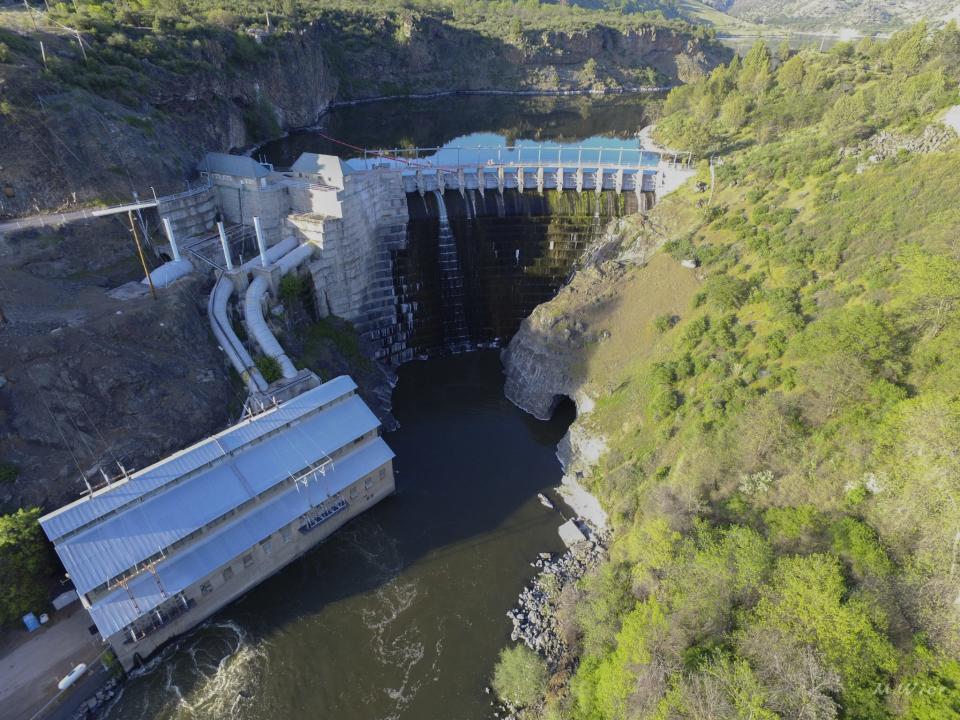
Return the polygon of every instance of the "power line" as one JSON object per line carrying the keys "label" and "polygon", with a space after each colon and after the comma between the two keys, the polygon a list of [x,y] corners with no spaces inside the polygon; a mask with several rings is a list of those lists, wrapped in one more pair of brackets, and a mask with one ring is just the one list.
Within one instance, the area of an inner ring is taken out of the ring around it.
{"label": "power line", "polygon": [[27,374],[38,393],[39,398],[47,411],[55,427],[63,442],[64,446],[68,451],[73,459],[78,471],[88,490],[92,493],[92,489],[79,462],[77,457],[70,446],[45,398],[43,391],[37,383],[32,374],[31,370],[27,369]]}

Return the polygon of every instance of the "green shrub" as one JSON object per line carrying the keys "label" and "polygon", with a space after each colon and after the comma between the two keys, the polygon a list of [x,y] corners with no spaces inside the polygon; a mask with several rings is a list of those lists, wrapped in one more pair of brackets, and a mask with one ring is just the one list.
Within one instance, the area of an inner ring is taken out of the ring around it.
{"label": "green shrub", "polygon": [[656,391],[650,402],[649,408],[651,413],[658,419],[664,419],[671,415],[681,405],[681,397],[673,388],[667,387],[662,387]]}
{"label": "green shrub", "polygon": [[279,286],[279,294],[284,303],[290,303],[294,302],[302,297],[307,287],[303,277],[294,273],[290,273],[282,277]]}
{"label": "green shrub", "polygon": [[671,329],[676,322],[675,316],[671,314],[661,314],[656,317],[654,321],[654,327],[658,333],[662,334]]}
{"label": "green shrub", "polygon": [[855,573],[860,576],[872,575],[882,577],[890,575],[893,571],[893,565],[886,551],[882,546],[875,530],[858,519],[846,517],[831,526],[831,533],[833,537],[833,550],[843,559],[848,562]]}
{"label": "green shrub", "polygon": [[704,315],[696,318],[689,323],[684,329],[681,336],[682,342],[688,347],[695,347],[710,328],[710,321],[709,316]]}
{"label": "green shrub", "polygon": [[27,510],[19,509],[16,513],[0,516],[0,578],[4,578],[0,585],[0,624],[12,623],[19,620],[28,611],[42,611],[46,609],[47,601],[46,580],[51,571],[50,558],[46,542],[38,522],[41,512],[38,507]]}
{"label": "green shrub", "polygon": [[494,689],[499,697],[515,706],[526,707],[532,706],[539,702],[546,688],[548,677],[546,662],[536,653],[523,644],[510,648],[506,648],[502,650],[495,668],[492,683]]}
{"label": "green shrub", "polygon": [[243,117],[249,140],[263,140],[279,136],[282,132],[271,104],[261,99],[245,110]]}
{"label": "green shrub", "polygon": [[727,311],[737,309],[745,302],[749,295],[751,286],[747,281],[733,275],[721,274],[712,276],[706,281],[705,290],[710,301],[723,310]]}
{"label": "green shrub", "polygon": [[261,355],[255,359],[255,364],[260,373],[268,383],[274,382],[282,377],[282,371],[279,363],[275,358]]}

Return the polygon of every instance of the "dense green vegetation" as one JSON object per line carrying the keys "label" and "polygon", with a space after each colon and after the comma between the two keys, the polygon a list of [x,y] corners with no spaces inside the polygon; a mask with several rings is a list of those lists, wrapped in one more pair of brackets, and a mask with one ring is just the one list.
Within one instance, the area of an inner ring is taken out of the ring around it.
{"label": "dense green vegetation", "polygon": [[625,30],[649,23],[687,29],[683,22],[667,20],[662,11],[644,12],[637,6],[626,13],[610,4],[587,8],[565,3],[542,3],[538,0],[338,0],[232,0],[227,4],[201,0],[146,0],[134,3],[107,2],[50,3],[58,17],[92,31],[115,30],[124,25],[135,26],[151,25],[155,30],[202,31],[217,27],[232,30],[253,26],[264,28],[268,12],[271,16],[272,27],[293,28],[318,18],[326,22],[344,23],[341,30],[363,27],[365,15],[398,16],[413,20],[420,14],[441,17],[456,26],[501,38],[518,37],[524,32],[556,31],[574,32],[599,23]]}
{"label": "dense green vegetation", "polygon": [[47,592],[44,583],[51,573],[50,555],[47,544],[37,520],[41,514],[38,508],[27,510],[20,509],[16,513],[0,516],[0,615],[0,625],[17,622],[27,612],[44,610],[47,605]]}
{"label": "dense green vegetation", "polygon": [[[838,143],[849,142],[885,127],[917,128],[927,114],[947,103],[956,89],[957,70],[960,65],[960,42],[955,23],[933,34],[921,23],[882,44],[866,38],[857,44],[841,43],[825,54],[810,50],[792,54],[783,46],[774,58],[761,42],[742,60],[714,72],[706,82],[686,86],[671,94],[663,110],[669,116],[659,127],[664,137],[681,146],[705,154],[733,148],[748,141],[766,145],[771,152],[773,141],[794,130],[795,142],[788,147],[793,154],[805,154],[810,162],[828,163]],[[815,169],[811,165],[794,165],[788,170],[796,182]],[[818,132],[799,132],[815,125]]]}
{"label": "dense green vegetation", "polygon": [[916,133],[958,97],[960,33],[955,25],[934,33],[921,24],[880,45],[870,42],[772,57],[762,45],[705,80],[671,92],[659,129],[666,143],[722,154],[713,195],[688,194],[689,229],[666,245],[676,259],[697,258],[706,279],[682,318],[657,317],[653,351],[605,382],[612,389],[584,422],[607,438],[609,448],[591,481],[612,515],[615,529],[610,562],[581,584],[577,605],[579,662],[567,693],[548,696],[543,716],[589,720],[703,718],[960,718],[960,615],[957,610],[960,524],[960,259],[956,245],[960,230],[960,156],[956,141],[937,152],[899,155],[875,164],[850,150],[878,129]]}

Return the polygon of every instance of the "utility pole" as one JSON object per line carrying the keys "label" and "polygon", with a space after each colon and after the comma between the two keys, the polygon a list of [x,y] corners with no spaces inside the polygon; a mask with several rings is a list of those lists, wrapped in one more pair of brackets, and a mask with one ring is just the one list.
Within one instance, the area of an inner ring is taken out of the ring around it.
{"label": "utility pole", "polygon": [[82,53],[84,61],[87,62],[88,60],[81,35],[79,31],[75,31],[77,41]]}
{"label": "utility pole", "polygon": [[128,218],[138,253],[153,299],[155,300],[157,296],[155,290],[145,259],[142,247],[139,238],[134,220],[132,211],[128,211]]}
{"label": "utility pole", "polygon": [[32,21],[34,28],[35,32],[39,31],[38,30],[36,19],[33,14],[31,6],[28,4],[27,0],[24,0],[24,5]]}

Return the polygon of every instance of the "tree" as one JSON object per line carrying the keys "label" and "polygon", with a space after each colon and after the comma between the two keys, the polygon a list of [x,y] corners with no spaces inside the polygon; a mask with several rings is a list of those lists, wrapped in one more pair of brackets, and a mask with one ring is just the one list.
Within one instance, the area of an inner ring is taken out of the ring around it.
{"label": "tree", "polygon": [[886,479],[877,499],[880,512],[877,522],[884,532],[917,555],[921,565],[954,579],[960,571],[960,457],[956,454],[960,443],[960,402],[937,394],[927,394],[902,401],[889,415],[877,432],[874,466]]}
{"label": "tree", "polygon": [[838,671],[843,681],[841,697],[849,717],[882,717],[883,698],[875,692],[877,687],[883,687],[896,668],[896,653],[889,641],[873,623],[883,615],[879,609],[867,606],[863,601],[848,597],[840,561],[831,555],[815,554],[808,556],[783,557],[778,562],[772,580],[763,592],[754,612],[756,626],[780,633],[795,643],[812,645],[828,665]]}
{"label": "tree", "polygon": [[891,57],[893,68],[898,71],[908,73],[915,71],[925,58],[929,48],[927,23],[921,21],[909,28],[894,35],[889,42],[887,50]]}
{"label": "tree", "polygon": [[207,12],[207,23],[229,30],[235,29],[239,23],[239,18],[233,13],[221,8],[213,8]]}
{"label": "tree", "polygon": [[781,720],[768,706],[768,693],[745,660],[731,657],[717,650],[695,672],[675,678],[671,689],[664,699],[657,717],[680,718],[688,720]]}
{"label": "tree", "polygon": [[16,513],[0,516],[0,615],[0,624],[16,621],[27,612],[45,609],[47,594],[44,582],[51,571],[48,551],[42,531],[37,521],[41,514],[39,507],[26,510],[21,508]]}
{"label": "tree", "polygon": [[787,39],[783,39],[779,45],[777,51],[777,57],[780,62],[784,62],[788,60],[791,56],[791,50],[789,42]]}
{"label": "tree", "polygon": [[903,338],[891,317],[880,308],[874,306],[859,305],[851,307],[838,308],[824,315],[817,321],[808,326],[801,345],[806,355],[812,362],[821,363],[830,356],[837,355],[859,364],[872,373],[881,373],[889,377],[902,371],[902,361],[907,349]]}
{"label": "tree", "polygon": [[830,128],[841,135],[841,139],[845,140],[862,133],[869,111],[864,92],[857,92],[853,94],[842,94],[836,101],[830,111],[826,114],[825,118]]}
{"label": "tree", "polygon": [[729,131],[735,131],[740,129],[746,122],[749,112],[749,101],[743,96],[737,93],[731,93],[722,104],[720,114],[720,123]]}
{"label": "tree", "polygon": [[655,655],[656,639],[665,632],[668,626],[664,610],[654,597],[637,604],[625,618],[616,638],[616,648],[602,658],[596,656],[588,657],[572,684],[571,689],[583,717],[605,719],[624,718],[627,700],[637,687],[637,671],[656,660]]}
{"label": "tree", "polygon": [[514,706],[527,707],[536,704],[544,693],[548,678],[548,671],[545,661],[536,653],[523,644],[510,648],[506,648],[501,651],[492,682],[493,687],[499,697]]}
{"label": "tree", "polygon": [[300,10],[298,0],[281,0],[280,5],[281,11],[284,16],[286,16],[291,25],[295,27],[298,25],[300,14]]}
{"label": "tree", "polygon": [[898,305],[902,304],[911,312],[916,322],[934,336],[942,331],[946,324],[953,319],[960,300],[960,267],[956,261],[944,255],[927,252],[916,246],[908,246],[899,255],[898,264],[901,269],[896,287]]}
{"label": "tree", "polygon": [[754,97],[758,97],[768,90],[771,79],[771,58],[766,43],[762,40],[757,40],[743,61],[743,67],[739,74],[738,85],[741,91]]}
{"label": "tree", "polygon": [[750,661],[758,679],[765,687],[767,695],[767,705],[781,717],[799,720],[834,720],[838,714],[838,707],[833,698],[838,695],[841,688],[840,677],[836,671],[825,666],[818,654],[811,647],[793,642],[775,630],[754,627],[741,634],[738,641],[739,653]]}
{"label": "tree", "polygon": [[777,83],[787,92],[797,92],[801,89],[805,73],[805,61],[803,55],[797,54],[782,64],[777,73]]}

